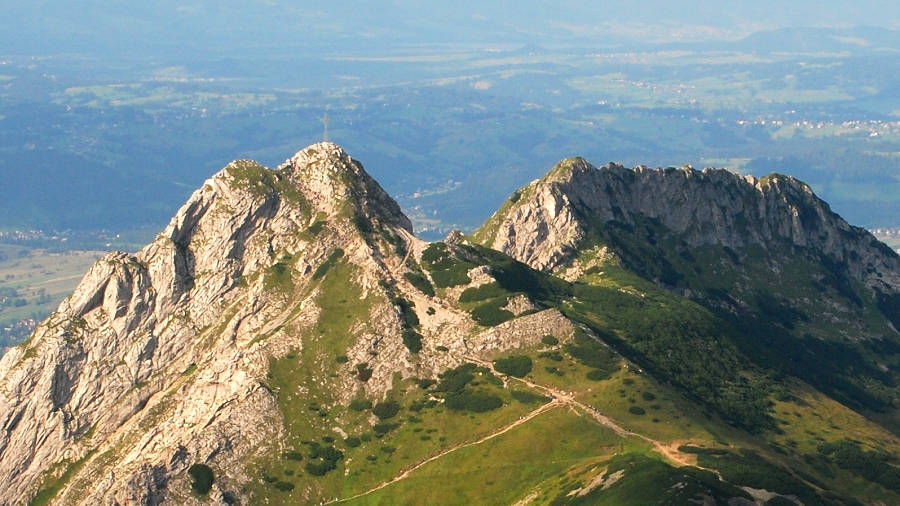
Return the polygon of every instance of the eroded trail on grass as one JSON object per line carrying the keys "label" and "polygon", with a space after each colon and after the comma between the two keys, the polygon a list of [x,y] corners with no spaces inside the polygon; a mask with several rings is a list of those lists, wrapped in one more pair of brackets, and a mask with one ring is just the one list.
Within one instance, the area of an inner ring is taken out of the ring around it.
{"label": "eroded trail on grass", "polygon": [[[625,429],[615,420],[602,414],[599,410],[576,400],[571,394],[538,384],[522,378],[509,378],[520,382],[534,389],[549,395],[554,402],[560,402],[566,405],[577,408],[575,412],[580,415],[586,414],[600,424],[612,430],[621,437],[635,437],[652,444],[656,452],[678,465],[691,466],[696,466],[696,457],[679,452],[677,443],[667,445],[650,437]],[[492,362],[469,356],[461,356],[464,360],[469,360],[492,370],[494,366]]]}
{"label": "eroded trail on grass", "polygon": [[[550,396],[551,400],[517,420],[493,431],[475,441],[460,443],[403,470],[392,479],[374,488],[351,497],[329,501],[324,504],[340,503],[363,497],[383,489],[390,485],[408,478],[412,472],[457,450],[480,444],[501,435],[547,411],[559,407],[568,406],[579,416],[588,416],[599,424],[610,429],[621,437],[635,437],[652,444],[655,451],[676,464],[686,466],[696,466],[695,457],[681,453],[677,449],[678,443],[665,444],[652,438],[629,430],[621,426],[616,420],[604,415],[597,409],[576,400],[572,394],[541,385],[522,378],[509,377],[509,380],[517,381]],[[462,355],[460,358],[493,370],[493,363],[476,357]]]}
{"label": "eroded trail on grass", "polygon": [[451,447],[431,457],[422,460],[411,467],[402,470],[400,474],[376,487],[360,494],[350,497],[327,502],[324,504],[338,503],[356,499],[368,495],[384,488],[392,484],[407,478],[412,472],[428,463],[441,458],[457,450],[468,447],[477,445],[499,436],[547,411],[565,405],[556,399],[541,406],[513,422],[495,430],[475,441],[461,443]]}

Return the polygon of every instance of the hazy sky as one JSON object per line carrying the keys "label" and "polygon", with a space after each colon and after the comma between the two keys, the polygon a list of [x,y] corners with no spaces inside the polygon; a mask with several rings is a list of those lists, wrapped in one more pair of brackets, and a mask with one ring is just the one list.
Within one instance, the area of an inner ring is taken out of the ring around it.
{"label": "hazy sky", "polygon": [[658,42],[735,39],[756,31],[793,26],[825,26],[844,27],[862,25],[900,29],[900,3],[893,0],[818,1],[730,0],[681,2],[654,0],[604,2],[576,0],[525,3],[507,0],[489,2],[413,0],[376,1],[342,0],[315,2],[272,0],[159,0],[152,2],[132,0],[33,0],[0,2],[0,54],[50,54],[70,52],[112,55],[159,56],[184,51],[219,55],[242,51],[274,51],[278,49],[351,52],[424,44],[611,44],[622,40]]}

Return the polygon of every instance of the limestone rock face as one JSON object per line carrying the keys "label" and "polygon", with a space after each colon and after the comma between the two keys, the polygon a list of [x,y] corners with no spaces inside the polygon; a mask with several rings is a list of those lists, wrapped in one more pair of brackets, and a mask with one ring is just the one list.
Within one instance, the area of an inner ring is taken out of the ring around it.
{"label": "limestone rock face", "polygon": [[655,220],[681,237],[691,247],[714,244],[739,250],[752,245],[773,249],[786,244],[824,254],[837,263],[847,266],[855,278],[871,286],[900,288],[900,259],[863,229],[852,226],[830,210],[829,206],[815,196],[810,187],[791,177],[774,174],[763,178],[745,177],[721,169],[652,169],[641,166],[631,169],[612,164],[598,169],[580,158],[563,161],[545,177],[522,189],[475,234],[476,240],[489,247],[505,252],[537,269],[553,271],[568,264],[592,227],[614,221],[631,227],[639,216]]}
{"label": "limestone rock face", "polygon": [[[273,171],[249,161],[234,161],[195,192],[154,242],[135,254],[110,253],[92,267],[76,290],[25,344],[9,351],[0,364],[0,504],[26,504],[39,490],[56,487],[58,504],[184,504],[194,502],[185,486],[169,483],[195,462],[212,463],[218,471],[216,495],[237,493],[227,488],[246,480],[237,462],[276,443],[284,429],[273,395],[262,386],[271,358],[303,346],[302,330],[316,323],[315,290],[302,297],[302,287],[310,285],[314,271],[338,251],[357,268],[360,291],[379,292],[379,280],[392,278],[391,253],[383,253],[376,232],[384,231],[413,246],[411,221],[360,165],[334,144],[322,143],[303,150]],[[385,304],[374,308],[370,331],[388,333],[400,324],[395,307]],[[395,367],[378,365],[366,388],[376,391],[388,388]],[[382,345],[386,355],[405,355],[400,341]],[[292,317],[293,334],[277,329]]]}
{"label": "limestone rock face", "polygon": [[[466,282],[434,290],[429,281],[428,245],[413,236],[410,220],[359,163],[334,144],[320,143],[302,150],[274,170],[246,160],[234,161],[196,190],[157,239],[136,254],[113,252],[94,264],[75,291],[26,341],[0,360],[0,505],[25,505],[37,497],[56,505],[252,504],[251,487],[262,478],[252,463],[283,455],[298,438],[296,423],[315,416],[317,427],[342,436],[358,429],[336,415],[356,398],[383,399],[403,380],[432,377],[467,360],[489,361],[501,351],[534,349],[548,333],[566,342],[579,330],[563,310],[548,308],[521,293],[508,298],[504,308],[517,317],[491,328],[480,327],[458,301],[463,291],[499,281],[491,265],[447,262],[465,267]],[[900,288],[900,259],[863,230],[849,226],[800,182],[781,175],[756,180],[717,170],[656,170],[615,166],[596,169],[579,158],[563,162],[547,176],[518,192],[474,237],[478,241],[542,270],[561,272],[572,279],[620,258],[612,247],[585,243],[599,224],[616,222],[628,227],[648,218],[675,232],[689,245],[717,244],[738,250],[753,245],[775,250],[786,245],[819,253],[847,266],[856,279],[874,287]],[[205,499],[192,493],[187,470],[196,463],[208,466],[216,473],[213,488]],[[475,249],[460,232],[447,238],[448,249]],[[593,252],[584,261],[572,259],[581,250]],[[313,399],[319,414],[305,408]]]}

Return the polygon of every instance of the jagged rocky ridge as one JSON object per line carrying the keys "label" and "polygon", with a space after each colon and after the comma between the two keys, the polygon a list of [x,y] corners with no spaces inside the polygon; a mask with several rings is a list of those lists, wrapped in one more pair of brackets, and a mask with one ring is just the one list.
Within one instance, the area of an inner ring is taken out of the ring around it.
{"label": "jagged rocky ridge", "polygon": [[[235,458],[279,438],[280,425],[272,420],[273,400],[258,383],[267,368],[267,350],[249,343],[260,333],[271,332],[285,317],[279,304],[280,295],[266,292],[263,271],[277,262],[276,255],[302,253],[291,269],[299,275],[308,274],[339,244],[360,264],[378,263],[379,256],[353,231],[348,214],[403,234],[411,235],[411,226],[398,207],[359,166],[334,145],[318,145],[301,152],[271,174],[250,161],[234,161],[195,192],[156,241],[134,255],[111,252],[87,273],[79,287],[37,331],[28,343],[11,351],[0,363],[0,414],[3,430],[0,445],[0,471],[3,475],[0,503],[21,504],[34,494],[41,478],[55,462],[87,462],[84,473],[94,475],[88,497],[63,493],[63,502],[100,503],[158,502],[169,475],[183,471],[192,460],[225,451]],[[337,222],[329,241],[312,240],[301,235],[318,217]],[[95,453],[107,453],[118,462],[114,470],[91,469]],[[197,367],[197,381],[186,381],[185,372]],[[218,332],[204,331],[214,324],[225,326]]]}
{"label": "jagged rocky ridge", "polygon": [[724,324],[723,331],[750,363],[773,374],[798,377],[857,410],[891,411],[900,405],[895,366],[887,364],[896,353],[900,326],[900,256],[862,228],[851,226],[814,194],[810,187],[797,179],[775,173],[761,179],[712,168],[651,169],[641,166],[631,169],[613,163],[597,169],[581,158],[565,159],[544,177],[517,191],[473,236],[474,241],[506,253],[534,268],[575,281],[594,283],[610,265],[620,265],[665,289],[690,298],[711,309]]}
{"label": "jagged rocky ridge", "polygon": [[[301,151],[274,171],[249,161],[234,161],[195,192],[156,240],[136,254],[110,253],[93,267],[76,290],[28,341],[0,361],[0,504],[27,504],[33,499],[60,504],[146,504],[253,503],[247,484],[261,480],[250,472],[251,463],[283,455],[292,429],[283,401],[301,402],[317,387],[334,409],[360,397],[383,400],[401,379],[430,378],[465,361],[494,359],[498,351],[541,346],[542,337],[555,336],[563,343],[592,331],[564,316],[580,313],[588,324],[615,316],[592,314],[573,293],[652,309],[671,307],[706,325],[714,320],[697,305],[630,288],[589,290],[528,270],[501,254],[477,248],[456,233],[437,249],[413,237],[411,225],[398,206],[361,167],[335,144],[319,143]],[[800,182],[780,175],[753,181],[722,171],[626,169],[616,166],[598,170],[578,159],[565,161],[542,180],[523,189],[472,238],[539,269],[581,277],[580,262],[599,224],[615,222],[634,227],[645,219],[676,233],[687,249],[713,244],[741,251],[756,244],[774,251],[785,245],[841,263],[861,284],[893,294],[897,286],[897,260],[863,232],[840,220]],[[500,294],[507,322],[476,326],[473,310],[461,308],[461,293]],[[729,354],[730,385],[744,388],[742,374],[759,379],[758,371],[742,371],[734,347],[712,334],[702,337],[706,355]],[[187,469],[196,462],[214,467],[217,479],[208,499],[191,493]],[[299,355],[296,391],[275,393],[273,363]],[[415,283],[413,273],[435,281],[442,264],[449,279],[436,296]],[[340,273],[339,302],[355,301],[355,314],[329,302],[335,289],[327,283]],[[409,307],[418,307],[416,331],[421,347],[409,345]],[[519,276],[547,287],[512,287],[502,279]],[[628,263],[615,250],[592,260]],[[339,418],[328,430],[344,436]],[[691,353],[691,342],[678,344],[680,353]],[[759,402],[767,394],[758,388],[750,398]],[[613,339],[610,329],[597,328],[597,334]],[[306,500],[326,498],[316,489]]]}
{"label": "jagged rocky ridge", "polygon": [[[331,381],[333,392],[346,403],[361,388],[376,398],[389,389],[395,372],[407,376],[424,369],[433,374],[453,364],[445,355],[423,352],[414,363],[401,341],[402,313],[391,301],[391,284],[405,284],[415,297],[425,298],[403,281],[404,257],[397,250],[421,251],[423,244],[412,236],[412,226],[399,207],[358,164],[334,144],[319,143],[301,151],[274,171],[250,161],[234,161],[195,192],[154,242],[135,254],[110,253],[92,267],[76,290],[25,344],[10,351],[0,362],[0,504],[26,504],[40,490],[50,490],[60,504],[156,504],[165,500],[182,505],[193,501],[184,472],[193,462],[214,462],[221,473],[213,496],[226,501],[241,499],[240,483],[248,481],[239,463],[253,456],[276,451],[285,429],[273,396],[264,385],[270,360],[302,348],[322,309],[317,306],[316,272],[339,259],[354,266],[353,284],[359,297],[378,300],[354,327],[345,373]],[[439,335],[446,346],[457,346],[473,324],[467,317],[442,310],[423,325],[450,325],[458,330]],[[353,379],[352,366],[368,362],[372,376],[365,384]],[[368,352],[377,345],[378,357]]]}
{"label": "jagged rocky ridge", "polygon": [[707,244],[726,246],[736,251],[755,245],[770,250],[787,244],[826,256],[846,267],[854,278],[874,287],[896,291],[900,286],[900,257],[864,229],[852,226],[832,212],[828,204],[817,198],[809,186],[792,177],[775,174],[760,178],[739,175],[726,170],[709,168],[700,171],[689,168],[652,169],[642,166],[629,169],[613,163],[598,169],[581,158],[564,160],[546,176],[522,189],[475,234],[476,240],[541,270],[554,271],[569,264],[593,228],[612,222],[633,226],[638,217],[656,220],[692,248]]}

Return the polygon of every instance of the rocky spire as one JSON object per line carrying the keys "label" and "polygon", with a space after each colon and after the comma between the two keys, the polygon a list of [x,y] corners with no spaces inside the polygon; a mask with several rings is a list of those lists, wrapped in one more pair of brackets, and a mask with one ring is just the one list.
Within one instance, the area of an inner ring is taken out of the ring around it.
{"label": "rocky spire", "polygon": [[[400,242],[413,241],[411,221],[361,166],[334,143],[318,143],[299,152],[274,171],[248,160],[234,161],[196,190],[155,241],[137,253],[111,252],[92,267],[75,291],[26,343],[9,351],[0,363],[0,504],[26,504],[40,488],[66,485],[58,499],[66,503],[156,504],[171,475],[183,472],[189,463],[216,455],[232,462],[277,440],[281,425],[272,421],[277,410],[272,396],[261,386],[274,346],[301,346],[289,336],[269,343],[260,338],[277,334],[289,317],[297,328],[315,320],[316,307],[309,299],[293,299],[293,287],[308,284],[317,269],[339,253],[362,269],[385,270],[376,232],[384,232]],[[118,463],[112,475],[96,456],[102,454]],[[73,476],[61,474],[68,468],[80,471]]]}

